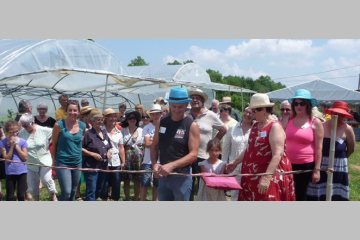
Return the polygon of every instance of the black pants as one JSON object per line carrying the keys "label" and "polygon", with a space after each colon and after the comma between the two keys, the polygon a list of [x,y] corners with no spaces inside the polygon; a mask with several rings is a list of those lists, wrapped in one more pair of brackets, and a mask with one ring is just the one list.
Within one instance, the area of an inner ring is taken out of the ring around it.
{"label": "black pants", "polygon": [[[293,174],[294,178],[295,193],[296,201],[306,201],[306,196],[308,188],[309,185],[312,179],[312,176],[313,172],[309,172],[305,173]],[[315,162],[310,162],[312,163],[302,164],[292,164],[292,167],[293,171],[304,170],[313,170],[315,166]]]}
{"label": "black pants", "polygon": [[20,201],[25,201],[25,195],[27,187],[27,173],[23,173],[25,174],[15,175],[7,175],[6,178],[6,201],[14,201],[16,200],[14,196],[15,188],[17,189],[17,200]]}
{"label": "black pants", "polygon": [[[192,163],[192,174],[196,174],[201,173],[201,168],[198,164],[198,163],[203,161],[206,159],[199,158],[198,157],[196,161]],[[195,181],[197,178],[197,190],[199,186],[199,183],[200,177],[193,177],[192,180],[192,187],[190,197],[190,201],[194,201],[195,189]]]}

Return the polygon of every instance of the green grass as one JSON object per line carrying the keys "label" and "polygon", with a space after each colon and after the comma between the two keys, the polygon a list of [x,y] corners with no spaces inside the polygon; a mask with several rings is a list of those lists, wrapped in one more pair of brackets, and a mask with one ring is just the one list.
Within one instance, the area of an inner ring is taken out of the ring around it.
{"label": "green grass", "polygon": [[[356,142],[355,152],[351,156],[348,160],[349,181],[350,195],[350,201],[360,201],[360,142]],[[40,201],[51,201],[51,197],[47,190],[43,187],[40,192]],[[134,199],[134,191],[133,184],[134,183],[130,182],[130,200],[133,201]],[[82,199],[85,199],[85,190],[86,188],[85,183],[83,183],[80,190]],[[121,194],[120,192],[121,197],[118,201],[125,201],[125,196],[123,187],[123,183],[121,186]],[[4,196],[6,195],[5,180],[1,180],[2,182],[2,192]],[[152,197],[151,189],[149,187],[147,197],[147,201],[151,201]],[[55,182],[58,193],[57,196],[60,197],[60,188],[57,180],[55,177]],[[0,200],[0,201],[4,201],[4,198]],[[196,200],[196,195],[195,198]]]}

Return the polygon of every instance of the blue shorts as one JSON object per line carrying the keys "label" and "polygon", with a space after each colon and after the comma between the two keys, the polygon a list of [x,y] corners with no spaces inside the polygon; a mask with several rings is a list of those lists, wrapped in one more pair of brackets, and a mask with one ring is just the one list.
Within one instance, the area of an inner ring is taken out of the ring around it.
{"label": "blue shorts", "polygon": [[[159,179],[155,178],[153,178],[153,173],[141,173],[141,187],[148,187],[146,188],[153,187],[158,187],[158,183]],[[153,170],[151,164],[143,164],[142,166],[142,170]]]}

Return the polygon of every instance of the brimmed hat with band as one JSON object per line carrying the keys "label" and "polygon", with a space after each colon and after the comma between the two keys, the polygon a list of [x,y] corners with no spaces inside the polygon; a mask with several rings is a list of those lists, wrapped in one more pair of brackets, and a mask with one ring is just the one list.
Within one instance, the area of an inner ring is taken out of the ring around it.
{"label": "brimmed hat with band", "polygon": [[204,100],[204,102],[207,102],[208,98],[208,96],[200,89],[194,89],[196,90],[189,91],[188,95],[190,99],[193,95],[196,95],[201,96]]}
{"label": "brimmed hat with band", "polygon": [[104,113],[104,117],[107,117],[107,115],[114,114],[116,114],[117,119],[121,118],[120,117],[120,113],[115,112],[112,108],[107,108],[109,109],[106,109]]}
{"label": "brimmed hat with band", "polygon": [[164,99],[171,103],[187,103],[191,101],[192,101],[192,99],[188,97],[188,91],[184,88],[174,88],[170,90],[169,98]]}
{"label": "brimmed hat with band", "polygon": [[82,107],[80,111],[80,116],[84,115],[89,112],[93,109],[91,106],[84,106],[86,107]]}
{"label": "brimmed hat with band", "polygon": [[223,97],[222,100],[223,101],[219,103],[222,104],[227,104],[225,103],[229,104],[232,104],[233,103],[231,99],[231,97]]}
{"label": "brimmed hat with band", "polygon": [[316,106],[317,102],[317,100],[316,99],[311,97],[311,93],[308,90],[304,89],[298,89],[295,93],[295,97],[288,99],[288,100],[291,105],[295,98],[296,99],[306,99],[310,100],[310,101],[312,105],[312,107]]}
{"label": "brimmed hat with band", "polygon": [[149,113],[156,113],[157,112],[162,113],[162,110],[160,105],[158,104],[153,104],[151,110],[150,109]]}
{"label": "brimmed hat with band", "polygon": [[267,94],[256,93],[251,97],[250,104],[248,107],[250,109],[254,109],[264,107],[273,107],[274,105],[274,103],[271,103]]}
{"label": "brimmed hat with band", "polygon": [[353,118],[353,117],[349,112],[348,104],[342,101],[335,101],[333,104],[332,108],[328,109],[325,109],[324,112],[326,114],[330,114],[330,115],[335,113],[344,115],[346,119],[347,118]]}
{"label": "brimmed hat with band", "polygon": [[127,121],[129,116],[132,114],[134,114],[137,119],[138,122],[142,121],[141,120],[141,114],[137,111],[132,111],[127,113],[126,112],[125,121],[124,119],[125,123]]}
{"label": "brimmed hat with band", "polygon": [[99,117],[103,117],[103,115],[100,109],[96,108],[95,108],[91,110],[90,115],[90,116],[94,118]]}

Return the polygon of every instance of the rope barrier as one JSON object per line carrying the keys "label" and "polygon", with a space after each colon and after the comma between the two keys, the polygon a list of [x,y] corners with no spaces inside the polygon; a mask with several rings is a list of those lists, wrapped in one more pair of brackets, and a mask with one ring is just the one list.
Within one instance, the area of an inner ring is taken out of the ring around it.
{"label": "rope barrier", "polygon": [[[284,175],[297,174],[318,171],[325,171],[326,173],[330,172],[334,172],[334,170],[329,168],[322,168],[324,169],[302,170],[285,172],[271,173],[248,174],[218,174],[218,175],[202,173],[200,174],[191,174],[175,173],[173,172],[168,175],[172,175],[183,176],[194,177],[199,177],[203,176],[208,177],[251,177],[255,176],[278,175]],[[102,169],[82,168],[73,168],[57,166],[50,166],[39,164],[25,162],[21,162],[5,159],[0,159],[0,161],[4,161],[8,163],[14,163],[30,165],[34,166],[45,167],[53,169],[59,169],[74,170],[88,172],[97,172],[118,173],[156,173],[156,171],[154,170],[106,170]]]}

